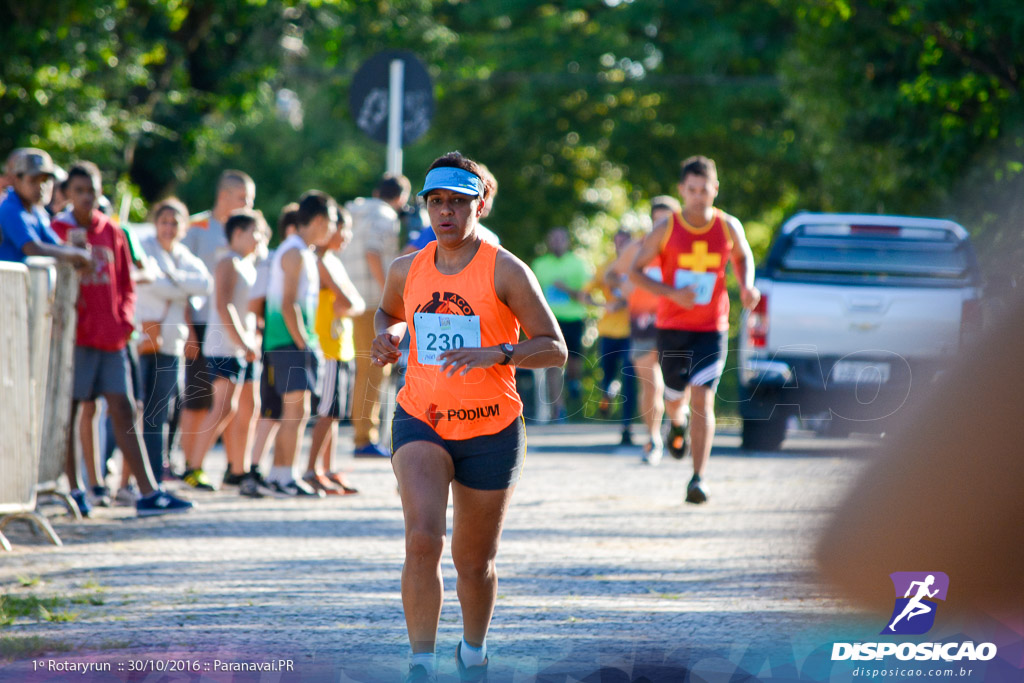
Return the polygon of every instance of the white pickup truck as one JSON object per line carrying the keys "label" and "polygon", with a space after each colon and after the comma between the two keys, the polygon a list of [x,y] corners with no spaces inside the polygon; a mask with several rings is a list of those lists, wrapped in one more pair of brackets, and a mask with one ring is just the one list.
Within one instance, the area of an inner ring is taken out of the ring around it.
{"label": "white pickup truck", "polygon": [[785,222],[755,280],[763,296],[755,309],[742,315],[739,343],[740,404],[743,448],[754,450],[774,450],[780,448],[792,416],[834,435],[884,431],[887,422],[932,383],[957,355],[965,338],[981,328],[980,277],[976,258],[965,228],[949,220],[877,215],[800,213]]}

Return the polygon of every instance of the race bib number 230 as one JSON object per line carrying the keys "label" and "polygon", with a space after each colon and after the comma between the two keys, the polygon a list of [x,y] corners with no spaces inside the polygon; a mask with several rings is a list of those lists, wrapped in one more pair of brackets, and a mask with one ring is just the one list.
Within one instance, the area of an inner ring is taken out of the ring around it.
{"label": "race bib number 230", "polygon": [[479,315],[460,315],[429,313],[414,313],[414,324],[416,339],[417,355],[420,363],[426,365],[441,365],[440,355],[449,350],[463,348],[479,348],[481,344],[481,332]]}

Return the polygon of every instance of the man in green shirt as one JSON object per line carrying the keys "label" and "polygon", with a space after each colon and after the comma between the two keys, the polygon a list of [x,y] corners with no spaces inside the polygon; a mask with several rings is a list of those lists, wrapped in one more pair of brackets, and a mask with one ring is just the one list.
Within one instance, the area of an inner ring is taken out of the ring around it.
{"label": "man in green shirt", "polygon": [[[593,275],[592,266],[570,250],[569,233],[565,227],[551,229],[546,238],[548,253],[537,258],[532,264],[532,268],[561,329],[569,354],[566,370],[569,394],[572,399],[579,399],[583,357],[582,340],[587,310],[584,302],[585,296],[583,291]],[[560,367],[553,367],[546,370],[546,381],[553,419],[563,422],[567,416],[563,386],[562,371]]]}

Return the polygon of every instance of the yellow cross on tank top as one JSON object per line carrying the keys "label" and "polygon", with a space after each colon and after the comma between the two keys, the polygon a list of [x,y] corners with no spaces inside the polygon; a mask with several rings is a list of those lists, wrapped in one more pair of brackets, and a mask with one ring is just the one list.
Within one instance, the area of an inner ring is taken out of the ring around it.
{"label": "yellow cross on tank top", "polygon": [[721,265],[722,257],[719,253],[709,253],[709,247],[708,242],[703,240],[693,242],[693,251],[687,254],[680,254],[678,257],[678,265],[694,272],[708,272],[709,268],[717,268]]}

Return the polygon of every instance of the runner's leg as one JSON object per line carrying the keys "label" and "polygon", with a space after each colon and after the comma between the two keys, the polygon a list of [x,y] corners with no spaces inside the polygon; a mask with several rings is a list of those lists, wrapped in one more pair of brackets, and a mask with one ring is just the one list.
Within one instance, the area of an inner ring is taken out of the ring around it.
{"label": "runner's leg", "polygon": [[452,460],[448,453],[437,444],[415,441],[400,447],[393,457],[392,462],[401,494],[405,526],[406,557],[402,573],[402,599],[410,642],[413,654],[434,652],[443,596],[441,557],[445,541],[448,489],[454,475]]}
{"label": "runner's leg", "polygon": [[484,642],[492,616],[497,594],[498,583],[495,563],[502,527],[514,486],[504,490],[478,490],[469,488],[457,482],[452,482],[454,510],[452,554],[458,576],[457,591],[463,615],[464,637],[469,645],[479,648]]}

